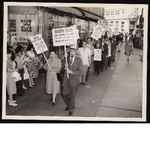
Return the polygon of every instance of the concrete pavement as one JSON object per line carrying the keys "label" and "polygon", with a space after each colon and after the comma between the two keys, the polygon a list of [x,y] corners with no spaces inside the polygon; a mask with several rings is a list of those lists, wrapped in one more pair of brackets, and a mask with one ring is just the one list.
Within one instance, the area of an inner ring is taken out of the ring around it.
{"label": "concrete pavement", "polygon": [[[121,52],[116,54],[116,61],[112,63],[110,68],[101,73],[97,76],[94,75],[92,70],[90,73],[90,77],[88,82],[84,85],[80,85],[78,91],[75,104],[76,106],[73,116],[86,117],[130,117],[128,118],[137,117],[141,117],[142,113],[141,111],[142,109],[142,66],[143,63],[140,61],[140,57],[139,55],[144,51],[135,49],[134,51],[134,55],[132,55],[128,63],[123,51],[124,47],[123,43]],[[52,106],[52,102],[50,100],[52,96],[45,93],[45,75],[41,75],[34,81],[38,85],[34,88],[27,89],[25,94],[23,97],[13,96],[17,100],[18,106],[16,107],[12,107],[7,104],[6,115],[32,116],[67,116],[68,112],[65,111],[65,105],[62,98],[60,94],[57,95],[56,100],[56,106]],[[28,85],[28,83],[25,84]]]}

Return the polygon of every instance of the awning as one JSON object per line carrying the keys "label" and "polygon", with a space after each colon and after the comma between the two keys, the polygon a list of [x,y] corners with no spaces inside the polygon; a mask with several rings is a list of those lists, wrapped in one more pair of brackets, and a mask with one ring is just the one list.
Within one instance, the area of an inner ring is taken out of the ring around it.
{"label": "awning", "polygon": [[97,22],[99,20],[103,20],[104,18],[104,17],[97,15],[82,9],[77,7],[55,7],[51,6],[53,7],[45,7],[51,9],[52,9],[51,12],[59,10],[60,11],[56,13],[59,15],[60,15],[65,12],[66,14],[67,16],[68,14],[67,15],[68,12],[70,16],[71,15],[79,19],[85,20],[88,21]]}
{"label": "awning", "polygon": [[50,7],[53,8],[58,9],[58,10],[66,12],[71,13],[78,16],[82,16],[82,13],[79,11],[70,7]]}
{"label": "awning", "polygon": [[84,19],[84,17],[86,17],[90,19],[100,20],[104,20],[104,17],[102,16],[100,16],[91,12],[85,10],[78,7],[71,7],[73,8],[80,11],[82,14]]}

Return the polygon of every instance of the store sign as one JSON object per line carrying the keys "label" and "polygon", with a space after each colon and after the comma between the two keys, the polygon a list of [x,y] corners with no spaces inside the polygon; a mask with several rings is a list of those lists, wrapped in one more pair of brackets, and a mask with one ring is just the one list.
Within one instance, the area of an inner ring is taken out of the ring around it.
{"label": "store sign", "polygon": [[91,36],[92,38],[98,40],[100,37],[101,39],[101,36],[103,32],[103,30],[101,26],[97,25],[94,29],[94,30]]}
{"label": "store sign", "polygon": [[15,44],[13,43],[18,44],[24,47],[27,47],[28,43],[28,41],[29,37],[27,36],[11,36],[11,45]]}
{"label": "store sign", "polygon": [[100,49],[94,49],[94,61],[101,61],[102,59],[102,50]]}
{"label": "store sign", "polygon": [[53,45],[56,46],[71,45],[75,45],[77,41],[77,35],[76,31],[77,32],[74,26],[66,28],[64,28],[52,29],[53,39]]}
{"label": "store sign", "polygon": [[40,54],[48,50],[48,49],[43,39],[41,34],[40,34],[30,37],[30,39],[38,55],[39,54]]}

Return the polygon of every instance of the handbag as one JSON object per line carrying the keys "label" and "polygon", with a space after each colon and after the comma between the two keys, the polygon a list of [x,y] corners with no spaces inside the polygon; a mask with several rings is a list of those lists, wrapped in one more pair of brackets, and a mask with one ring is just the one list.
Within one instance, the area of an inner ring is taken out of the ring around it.
{"label": "handbag", "polygon": [[62,79],[61,73],[57,73],[57,77],[58,81],[61,81]]}

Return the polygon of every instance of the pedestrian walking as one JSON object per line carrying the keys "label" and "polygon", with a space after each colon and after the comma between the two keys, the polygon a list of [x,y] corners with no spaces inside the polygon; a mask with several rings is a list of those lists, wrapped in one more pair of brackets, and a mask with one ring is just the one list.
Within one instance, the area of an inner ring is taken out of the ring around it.
{"label": "pedestrian walking", "polygon": [[[56,96],[59,92],[60,94],[60,80],[58,76],[59,72],[60,74],[61,68],[61,61],[60,59],[56,57],[56,53],[53,51],[52,50],[49,56],[48,62],[45,64],[44,69],[47,70],[46,81],[46,92],[47,94],[51,94],[53,95],[52,104],[54,105],[56,104],[55,102]],[[51,67],[51,69],[49,68]],[[50,64],[50,67],[49,66]]]}
{"label": "pedestrian walking", "polygon": [[84,41],[81,48],[78,49],[79,54],[81,59],[83,63],[82,70],[82,74],[80,78],[80,82],[84,85],[85,85],[87,72],[88,71],[88,67],[90,67],[91,61],[91,56],[92,54],[90,49],[86,46],[86,42]]}
{"label": "pedestrian walking", "polygon": [[33,82],[33,79],[38,77],[38,70],[36,66],[36,63],[40,62],[39,61],[38,57],[35,57],[34,49],[33,45],[29,45],[27,49],[27,50],[26,56],[28,57],[26,65],[29,75],[29,87],[32,88],[34,88],[32,87],[37,85]]}
{"label": "pedestrian walking", "polygon": [[106,41],[108,40],[108,37],[105,38],[107,39],[102,39],[102,48],[104,53],[102,54],[104,54],[103,59],[103,64],[105,69],[107,69],[108,61],[108,45]]}
{"label": "pedestrian walking", "polygon": [[7,74],[6,86],[7,92],[9,96],[9,98],[8,102],[10,106],[15,106],[19,105],[14,102],[17,102],[13,100],[13,94],[16,94],[16,85],[14,77],[12,75],[14,71],[19,71],[13,67],[13,61],[11,59],[12,55],[12,51],[7,48],[7,72],[6,76]]}
{"label": "pedestrian walking", "polygon": [[117,45],[115,36],[112,37],[111,46],[111,60],[115,62],[115,58],[116,54]]}
{"label": "pedestrian walking", "polygon": [[[76,94],[78,89],[80,78],[82,71],[82,62],[81,58],[79,58],[76,54],[76,50],[72,48],[70,52],[70,56],[67,57],[67,60],[68,64],[66,64],[66,60],[64,64],[65,71],[63,83],[63,91],[62,96],[64,101],[66,105],[67,106],[65,110],[69,110],[69,114],[67,115],[71,116],[73,114],[75,106],[75,102]],[[69,76],[69,78],[67,78],[67,73]]]}
{"label": "pedestrian walking", "polygon": [[125,46],[125,53],[127,57],[127,61],[129,61],[129,55],[130,57],[132,50],[133,52],[133,44],[132,39],[133,38],[129,37],[129,41],[128,39]]}
{"label": "pedestrian walking", "polygon": [[[95,75],[97,76],[100,72],[102,65],[101,67],[102,63],[102,59],[101,57],[101,61],[93,60],[94,72]],[[101,49],[101,47],[100,38],[95,46],[96,49]],[[95,54],[94,53],[94,55],[95,55]]]}
{"label": "pedestrian walking", "polygon": [[107,41],[108,49],[108,67],[110,67],[111,63],[111,41],[110,40],[112,39],[107,38],[106,43]]}
{"label": "pedestrian walking", "polygon": [[88,47],[91,51],[91,62],[88,68],[86,76],[86,81],[88,81],[89,77],[90,68],[92,68],[94,55],[94,46],[92,45],[93,43],[92,44],[92,39],[93,38],[89,37],[87,39],[87,49]]}

